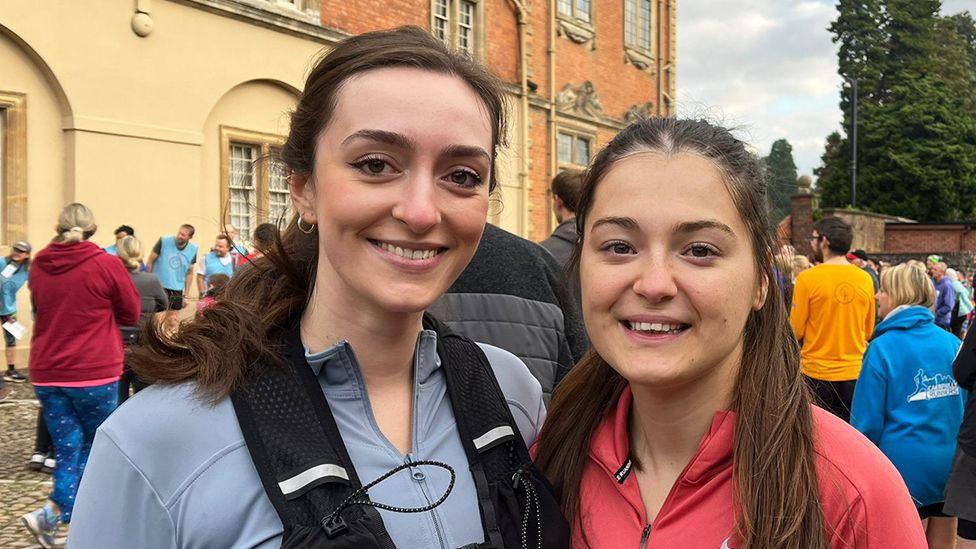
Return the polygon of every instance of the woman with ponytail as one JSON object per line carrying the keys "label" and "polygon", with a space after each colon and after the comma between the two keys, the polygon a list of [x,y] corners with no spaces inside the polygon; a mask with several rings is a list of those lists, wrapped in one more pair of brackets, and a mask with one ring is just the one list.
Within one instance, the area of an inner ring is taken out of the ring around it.
{"label": "woman with ponytail", "polygon": [[52,547],[59,524],[70,521],[79,484],[97,428],[117,406],[119,377],[122,372],[123,352],[119,326],[137,324],[140,312],[140,298],[122,262],[88,240],[97,230],[93,213],[84,204],[72,203],[63,208],[55,228],[56,235],[52,242],[35,257],[28,281],[35,309],[29,366],[30,378],[41,406],[44,420],[53,441],[56,463],[53,473],[54,488],[46,505],[22,517],[22,522],[43,547]]}
{"label": "woman with ponytail", "polygon": [[425,313],[467,266],[479,244],[495,179],[495,153],[505,134],[503,88],[487,70],[468,57],[452,51],[423,28],[408,27],[351,36],[319,59],[308,76],[280,156],[288,169],[293,219],[262,255],[236,272],[218,299],[166,339],[150,326],[132,355],[133,371],[153,384],[112,416],[99,430],[79,496],[77,520],[71,526],[72,548],[157,547],[411,548],[520,547],[562,548],[568,545],[568,527],[544,478],[534,469],[526,445],[534,441],[545,415],[541,387],[520,359],[500,349],[459,338]]}
{"label": "woman with ponytail", "polygon": [[650,118],[636,123],[617,135],[595,159],[588,172],[578,207],[578,250],[584,318],[593,347],[556,390],[536,450],[536,463],[553,484],[573,531],[573,547],[670,547],[774,549],[925,548],[925,538],[903,480],[880,452],[851,427],[812,405],[799,372],[798,350],[773,278],[773,244],[768,228],[766,188],[759,162],[728,130],[700,121]]}
{"label": "woman with ponytail", "polygon": [[[120,238],[115,246],[116,254],[128,272],[133,283],[140,296],[141,312],[139,321],[136,325],[128,326],[120,326],[124,346],[128,347],[137,343],[139,334],[155,314],[167,310],[168,300],[165,290],[156,274],[142,271],[143,259],[143,246],[140,240],[131,235]],[[125,364],[123,373],[119,381],[119,406],[130,397],[130,386],[133,394],[145,388],[148,385],[132,372],[129,366]]]}

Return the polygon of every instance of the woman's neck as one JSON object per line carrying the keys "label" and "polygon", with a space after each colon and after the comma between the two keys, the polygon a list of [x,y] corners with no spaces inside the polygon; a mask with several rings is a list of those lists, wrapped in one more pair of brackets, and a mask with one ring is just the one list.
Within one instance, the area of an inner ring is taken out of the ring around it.
{"label": "woman's neck", "polygon": [[368,384],[401,381],[412,376],[412,363],[418,335],[422,328],[422,312],[412,313],[394,313],[364,306],[351,300],[333,287],[324,289],[317,284],[309,304],[302,317],[301,328],[302,341],[311,353],[320,352],[343,340],[347,340],[355,352],[360,370]]}
{"label": "woman's neck", "polygon": [[659,387],[631,383],[633,398],[629,427],[632,453],[645,471],[675,475],[685,468],[697,451],[717,412],[728,409],[731,403],[732,393],[741,353],[740,349],[734,354],[703,377],[679,386]]}

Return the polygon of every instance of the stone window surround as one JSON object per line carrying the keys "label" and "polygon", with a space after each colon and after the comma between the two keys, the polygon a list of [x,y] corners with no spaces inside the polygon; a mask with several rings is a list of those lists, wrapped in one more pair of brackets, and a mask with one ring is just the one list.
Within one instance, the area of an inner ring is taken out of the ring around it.
{"label": "stone window surround", "polygon": [[[624,36],[624,44],[625,62],[634,65],[636,68],[647,71],[653,74],[655,71],[655,60],[654,51],[655,39],[654,34],[656,18],[654,3],[651,7],[649,24],[650,48],[644,48],[637,44],[629,43],[626,39],[627,34],[625,29]],[[634,3],[635,17],[640,7],[639,0],[622,0],[626,3]],[[624,19],[623,23],[625,28],[629,23],[626,18],[627,11],[624,9]]]}
{"label": "stone window surround", "polygon": [[[486,0],[467,0],[475,5],[473,28],[473,46],[470,50],[473,58],[481,60],[486,58],[485,47],[487,30],[485,11]],[[458,44],[460,12],[460,0],[447,0],[449,12],[448,21],[450,47],[456,51]],[[430,16],[430,31],[433,32],[435,16],[435,5],[438,0],[430,0],[429,4]]]}
{"label": "stone window surround", "polygon": [[[585,170],[588,165],[576,163],[576,140],[581,139],[585,140],[589,142],[589,148],[590,160],[592,160],[595,151],[594,148],[597,141],[597,136],[595,131],[576,125],[568,125],[564,123],[557,124],[555,134],[553,137],[553,156],[556,162],[557,172],[566,169],[572,169]],[[559,152],[558,148],[559,138],[561,134],[568,135],[573,137],[573,141],[571,150],[574,161],[569,163],[564,162],[559,159]]]}
{"label": "stone window surround", "polygon": [[[584,21],[572,15],[565,14],[556,7],[556,13],[557,31],[560,36],[564,36],[575,43],[584,44],[588,43],[591,49],[595,49],[595,15],[594,2],[591,0],[590,5],[589,21]],[[573,4],[575,12],[575,0],[571,0]]]}
{"label": "stone window surround", "polygon": [[2,215],[0,215],[0,242],[5,244],[26,238],[27,222],[27,96],[22,93],[0,91],[0,116],[4,116],[4,129],[3,149],[0,153],[4,155],[2,165],[4,172],[0,177],[2,184]]}
{"label": "stone window surround", "polygon": [[270,198],[269,190],[271,175],[270,171],[275,161],[273,157],[274,153],[284,145],[285,140],[283,136],[221,125],[219,129],[220,135],[220,203],[221,217],[224,223],[230,223],[230,191],[229,187],[231,147],[231,143],[251,145],[258,149],[258,155],[254,165],[255,173],[256,223],[275,222],[268,219]]}

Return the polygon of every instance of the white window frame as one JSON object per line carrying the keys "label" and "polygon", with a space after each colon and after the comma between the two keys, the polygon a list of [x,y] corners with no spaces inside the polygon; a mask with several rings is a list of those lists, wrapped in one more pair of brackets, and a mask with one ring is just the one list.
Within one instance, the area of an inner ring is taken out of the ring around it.
{"label": "white window frame", "polygon": [[[585,25],[593,25],[593,0],[557,0],[557,14],[561,17],[568,18]],[[580,5],[585,3],[585,7]]]}
{"label": "white window frame", "polygon": [[[624,49],[626,61],[643,70],[653,70],[655,57],[655,38],[654,33],[656,17],[654,0],[623,0]],[[646,6],[646,14],[641,10]]]}
{"label": "white window frame", "polygon": [[[558,170],[571,169],[585,170],[593,157],[596,138],[594,135],[589,133],[567,128],[557,128],[555,143],[555,153]],[[562,136],[570,137],[570,159],[568,162],[561,158],[560,149],[560,140]],[[580,141],[588,143],[588,157],[585,162],[581,162],[578,154]]]}
{"label": "white window frame", "polygon": [[[484,59],[484,39],[486,30],[485,17],[485,0],[430,0],[430,28],[433,35],[443,41],[451,49],[464,52],[476,59]],[[470,20],[465,24],[462,19],[462,5],[470,7]],[[463,29],[468,31],[469,37],[467,47],[463,46],[461,37]],[[446,7],[446,16],[443,12]]]}
{"label": "white window frame", "polygon": [[[279,220],[272,210],[280,211],[281,203],[272,201],[272,195],[279,196],[288,194],[287,185],[274,185],[284,180],[283,168],[276,159],[286,139],[282,136],[229,127],[220,126],[221,166],[221,209],[223,222],[233,224],[241,233],[243,240],[247,240],[256,226],[262,223],[269,222],[277,224]],[[249,226],[243,227],[232,219],[231,202],[233,191],[242,189],[240,185],[234,185],[232,179],[235,174],[240,172],[240,166],[234,166],[232,151],[233,146],[246,146],[255,151],[255,157],[250,166],[250,172],[253,182],[253,204],[246,204],[249,211]],[[292,211],[290,199],[286,199],[284,205],[286,214],[282,226],[288,222]]]}

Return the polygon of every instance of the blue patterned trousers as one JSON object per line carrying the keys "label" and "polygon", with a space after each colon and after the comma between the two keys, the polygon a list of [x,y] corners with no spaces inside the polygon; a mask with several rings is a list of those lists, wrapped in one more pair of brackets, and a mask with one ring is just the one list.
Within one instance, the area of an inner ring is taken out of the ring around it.
{"label": "blue patterned trousers", "polygon": [[61,387],[33,387],[41,405],[44,419],[52,438],[57,463],[53,475],[54,488],[50,497],[61,509],[63,522],[69,522],[78,488],[97,428],[117,408],[118,396],[118,382],[103,385],[81,388]]}

